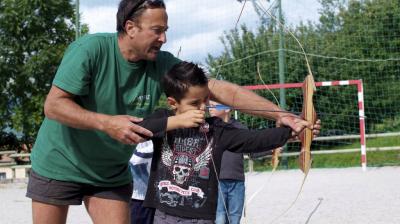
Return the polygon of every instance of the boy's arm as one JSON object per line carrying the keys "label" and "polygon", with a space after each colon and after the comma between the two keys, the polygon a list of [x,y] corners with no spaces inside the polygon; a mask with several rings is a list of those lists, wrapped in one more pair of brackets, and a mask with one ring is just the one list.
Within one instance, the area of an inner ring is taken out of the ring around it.
{"label": "boy's arm", "polygon": [[198,127],[201,125],[200,124],[204,123],[205,116],[205,112],[202,110],[190,110],[178,115],[168,117],[167,127],[167,131],[176,129],[181,128],[189,128]]}
{"label": "boy's arm", "polygon": [[[168,116],[168,111],[164,109],[162,109],[156,111],[147,117],[142,121],[136,124],[138,125],[149,130],[153,133],[153,137],[152,138],[159,138],[165,135],[166,130],[167,131]],[[146,139],[150,139],[151,138],[146,138]],[[146,136],[141,136],[144,137]]]}
{"label": "boy's arm", "polygon": [[270,150],[269,151],[259,152],[253,153],[249,153],[248,155],[251,159],[255,159],[267,156],[268,155],[272,155],[272,152],[274,151]]}
{"label": "boy's arm", "polygon": [[204,111],[198,110],[191,110],[181,114],[177,115],[169,116],[167,110],[163,109],[164,110],[158,110],[146,118],[142,121],[138,123],[138,125],[145,128],[149,130],[153,133],[153,137],[160,137],[164,136],[166,131],[168,131],[180,128],[187,128],[198,127],[204,120],[205,115]]}
{"label": "boy's arm", "polygon": [[247,130],[231,128],[226,127],[222,131],[221,138],[219,142],[221,148],[226,149],[233,152],[243,153],[262,152],[272,150],[285,144],[291,136],[291,129],[288,127],[273,128],[269,129],[257,130]]}

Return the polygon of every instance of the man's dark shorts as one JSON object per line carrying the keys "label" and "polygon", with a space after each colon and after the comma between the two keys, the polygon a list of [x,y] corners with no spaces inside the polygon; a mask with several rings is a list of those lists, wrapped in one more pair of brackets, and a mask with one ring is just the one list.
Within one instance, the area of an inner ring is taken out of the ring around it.
{"label": "man's dark shorts", "polygon": [[107,199],[122,201],[129,203],[132,195],[132,183],[116,187],[99,187],[86,184],[60,181],[44,177],[31,170],[28,185],[26,196],[36,201],[37,201],[49,204],[60,205],[81,205],[85,196],[90,196]]}

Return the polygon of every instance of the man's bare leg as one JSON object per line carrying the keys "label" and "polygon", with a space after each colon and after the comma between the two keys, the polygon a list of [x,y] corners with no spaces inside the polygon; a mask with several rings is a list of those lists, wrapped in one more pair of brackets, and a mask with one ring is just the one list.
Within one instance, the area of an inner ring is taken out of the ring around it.
{"label": "man's bare leg", "polygon": [[69,206],[67,205],[53,205],[40,202],[33,200],[32,201],[32,210],[33,224],[65,224],[66,222],[67,215]]}
{"label": "man's bare leg", "polygon": [[86,208],[94,224],[107,224],[111,223],[116,224],[130,224],[130,212],[129,205],[127,202],[116,200],[106,199],[95,197],[86,197],[84,200]]}

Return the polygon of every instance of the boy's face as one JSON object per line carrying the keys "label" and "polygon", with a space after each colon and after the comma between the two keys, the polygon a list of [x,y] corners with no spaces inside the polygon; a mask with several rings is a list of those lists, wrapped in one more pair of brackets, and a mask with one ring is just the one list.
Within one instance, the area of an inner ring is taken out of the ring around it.
{"label": "boy's face", "polygon": [[176,113],[176,114],[180,114],[190,110],[205,110],[209,97],[209,92],[208,85],[204,85],[206,86],[194,86],[190,87],[184,97],[178,102],[174,99],[170,97],[168,101],[171,106],[175,109]]}

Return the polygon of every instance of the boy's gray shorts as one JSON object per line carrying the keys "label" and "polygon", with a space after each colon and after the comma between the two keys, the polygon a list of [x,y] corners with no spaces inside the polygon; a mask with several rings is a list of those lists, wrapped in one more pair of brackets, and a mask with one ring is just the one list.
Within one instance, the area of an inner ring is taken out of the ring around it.
{"label": "boy's gray shorts", "polygon": [[157,209],[155,213],[154,220],[153,224],[177,224],[175,223],[184,224],[214,224],[214,220],[198,219],[196,219],[184,218],[170,215]]}

